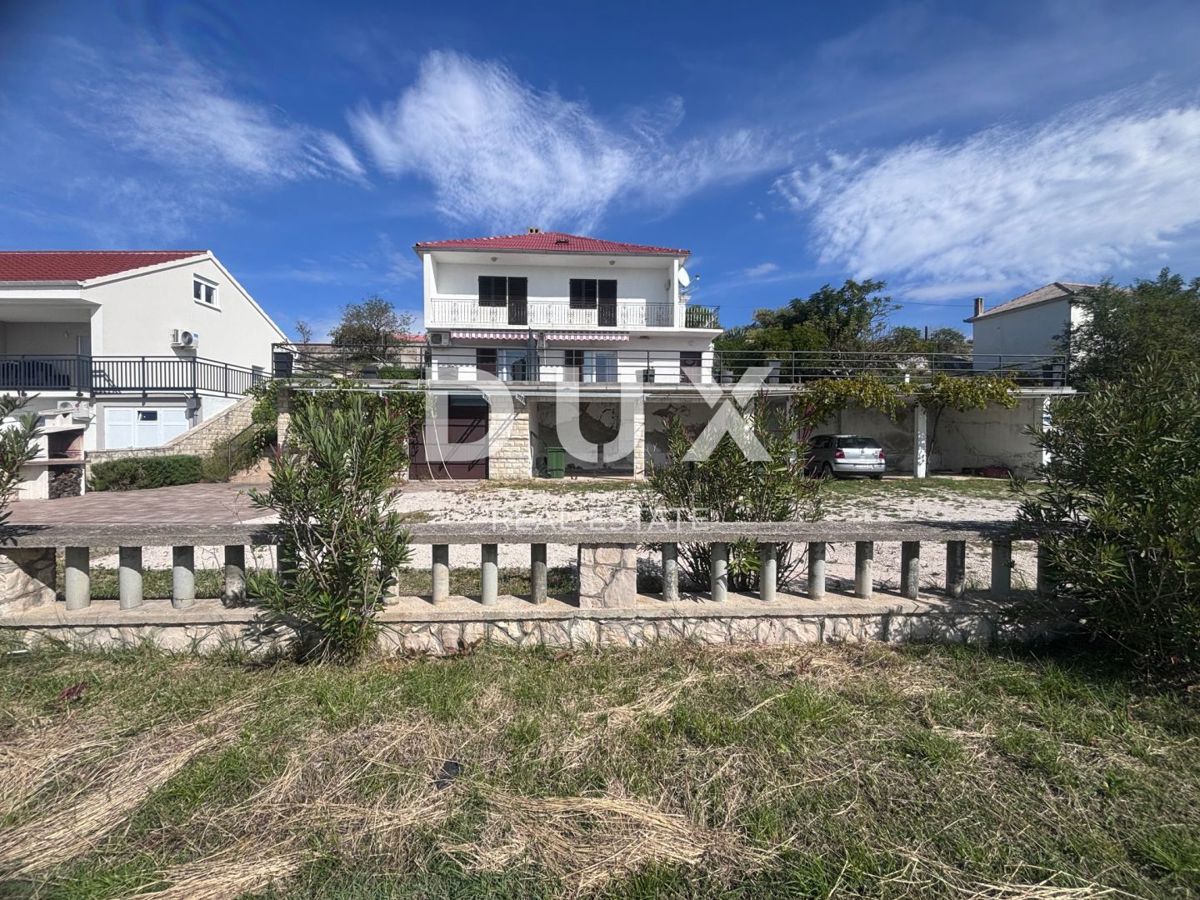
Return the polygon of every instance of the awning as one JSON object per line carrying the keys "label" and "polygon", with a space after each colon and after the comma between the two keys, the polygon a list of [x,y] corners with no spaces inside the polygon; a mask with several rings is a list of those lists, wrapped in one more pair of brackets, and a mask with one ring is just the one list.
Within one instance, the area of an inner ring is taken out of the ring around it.
{"label": "awning", "polygon": [[451,331],[452,340],[495,340],[526,341],[530,338],[528,332],[507,331],[501,332],[481,332]]}
{"label": "awning", "polygon": [[605,332],[567,332],[565,333],[548,333],[545,338],[549,341],[609,342],[629,341],[628,333]]}

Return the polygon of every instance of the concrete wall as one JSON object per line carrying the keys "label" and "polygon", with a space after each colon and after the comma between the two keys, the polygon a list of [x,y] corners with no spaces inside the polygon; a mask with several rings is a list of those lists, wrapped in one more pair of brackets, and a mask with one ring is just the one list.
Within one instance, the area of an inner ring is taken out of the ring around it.
{"label": "concrete wall", "polygon": [[973,348],[977,361],[977,368],[994,368],[995,362],[985,358],[994,355],[1052,355],[1062,352],[1054,338],[1066,332],[1071,321],[1071,305],[1068,298],[1039,304],[988,317],[973,323]]}
{"label": "concrete wall", "polygon": [[[124,458],[141,458],[155,456],[182,454],[206,455],[219,442],[238,434],[251,425],[255,398],[247,397],[240,400],[232,400],[208,415],[203,422],[159,447],[151,448],[104,450],[91,451],[87,455],[88,463]],[[162,406],[161,402],[146,405]]]}
{"label": "concrete wall", "polygon": [[1041,397],[1022,398],[1017,407],[1011,410],[999,407],[961,412],[949,409],[943,413],[938,428],[934,452],[939,456],[942,466],[952,471],[989,466],[1004,466],[1023,476],[1035,476],[1044,464],[1042,451],[1035,446],[1029,430],[1040,431],[1048,414],[1048,399]]}
{"label": "concrete wall", "polygon": [[[178,356],[184,359],[196,355],[250,368],[257,365],[270,372],[271,344],[287,338],[212,259],[201,259],[147,273],[130,275],[85,288],[85,299],[103,304],[92,338],[92,352],[96,355],[120,356],[129,355]],[[194,274],[217,284],[217,307],[211,307],[192,298]],[[176,328],[198,332],[201,338],[196,353],[171,348],[170,332]]]}
{"label": "concrete wall", "polygon": [[92,329],[88,322],[73,323],[69,322],[59,323],[8,322],[0,324],[0,354],[25,355],[75,355],[80,353],[81,345],[80,338],[85,339],[82,346],[85,350]]}

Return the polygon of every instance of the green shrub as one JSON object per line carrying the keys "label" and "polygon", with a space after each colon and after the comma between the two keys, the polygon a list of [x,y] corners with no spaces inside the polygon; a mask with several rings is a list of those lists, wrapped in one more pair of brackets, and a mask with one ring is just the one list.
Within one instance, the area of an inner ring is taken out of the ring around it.
{"label": "green shrub", "polygon": [[[703,429],[689,431],[677,417],[667,420],[666,463],[649,468],[643,518],[657,516],[686,521],[784,521],[820,519],[822,482],[806,474],[807,447],[813,421],[795,405],[772,404],[760,396],[750,418],[749,432],[761,445],[769,459],[751,460],[729,433],[724,435],[703,459],[690,459],[702,446],[697,440]],[[750,539],[729,545],[728,587],[738,591],[757,590],[759,570],[758,544]],[[707,544],[680,544],[679,563],[685,580],[700,588],[709,584],[710,552]],[[793,576],[804,558],[796,544],[779,543],[777,581],[781,586]]]}
{"label": "green shrub", "polygon": [[168,455],[140,458],[127,458],[96,463],[91,468],[87,483],[89,491],[120,491],[196,483],[204,480],[203,463],[201,457],[194,455]]}
{"label": "green shrub", "polygon": [[278,550],[282,577],[255,585],[262,591],[270,621],[291,628],[297,636],[297,651],[302,659],[354,660],[370,651],[380,630],[376,616],[410,553],[400,514],[389,510],[408,463],[407,450],[411,404],[405,398],[383,398],[352,392],[334,392],[295,405],[286,448],[273,462],[270,490],[250,492],[255,505],[278,512],[282,533]]}
{"label": "green shrub", "polygon": [[1022,521],[1040,529],[1055,594],[1096,635],[1160,674],[1200,668],[1200,373],[1169,357],[1158,357],[1132,368],[1124,381],[1094,384],[1092,392],[1058,402],[1054,412],[1054,427],[1037,438],[1039,445],[1052,454],[1045,483],[1022,502]]}

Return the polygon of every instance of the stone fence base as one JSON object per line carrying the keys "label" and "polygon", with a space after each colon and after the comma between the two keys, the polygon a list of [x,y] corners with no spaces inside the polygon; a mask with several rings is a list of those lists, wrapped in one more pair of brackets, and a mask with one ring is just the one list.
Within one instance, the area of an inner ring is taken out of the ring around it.
{"label": "stone fence base", "polygon": [[[539,605],[517,597],[502,597],[497,605],[484,609],[475,601],[455,596],[437,608],[422,598],[403,598],[380,617],[385,627],[380,650],[386,653],[444,655],[485,643],[514,647],[542,647],[577,650],[608,647],[638,647],[661,642],[767,646],[853,642],[935,642],[979,644],[1040,640],[1063,632],[1063,624],[1020,611],[964,598],[956,601],[889,599],[870,601],[839,597],[819,602],[790,597],[771,604],[733,593],[725,604],[689,597],[672,604],[643,596],[636,607],[584,609],[554,599]],[[119,609],[115,601],[97,601],[84,610],[68,611],[59,603],[0,614],[0,644],[34,646],[46,640],[74,647],[106,649],[151,643],[167,651],[208,653],[232,648],[256,654],[280,646],[289,635],[262,629],[254,607],[226,608],[217,600],[200,600],[185,610],[173,609],[168,601],[151,602],[134,609]]]}

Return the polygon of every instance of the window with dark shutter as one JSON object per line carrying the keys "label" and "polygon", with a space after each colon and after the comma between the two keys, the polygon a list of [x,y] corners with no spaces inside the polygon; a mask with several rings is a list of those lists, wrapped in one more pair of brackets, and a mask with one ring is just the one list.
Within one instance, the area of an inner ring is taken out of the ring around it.
{"label": "window with dark shutter", "polygon": [[497,349],[493,348],[477,348],[476,353],[476,367],[478,371],[487,372],[493,375],[497,374],[497,368],[498,356]]}
{"label": "window with dark shutter", "polygon": [[484,307],[503,307],[507,305],[507,279],[502,276],[481,276],[479,278],[479,306]]}
{"label": "window with dark shutter", "polygon": [[615,302],[617,298],[617,280],[598,280],[598,298],[600,301]]}
{"label": "window with dark shutter", "polygon": [[[597,304],[598,290],[597,279],[570,279],[570,308],[577,309],[595,309]],[[611,282],[614,286],[614,297],[615,295],[615,282]]]}

